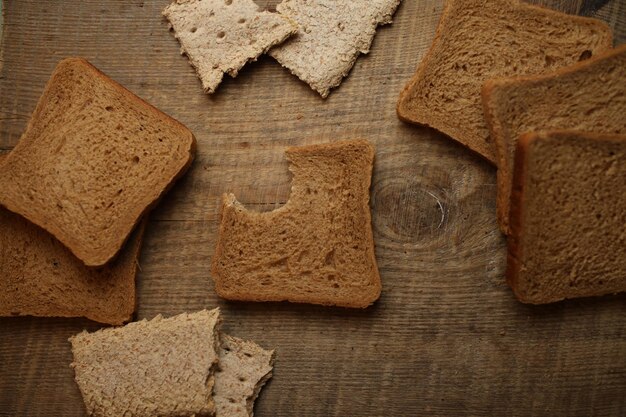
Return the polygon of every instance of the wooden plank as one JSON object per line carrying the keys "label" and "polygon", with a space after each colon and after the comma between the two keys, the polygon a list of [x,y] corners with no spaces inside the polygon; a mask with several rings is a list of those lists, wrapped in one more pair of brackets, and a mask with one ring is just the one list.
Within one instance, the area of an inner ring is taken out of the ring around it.
{"label": "wooden plank", "polygon": [[[255,416],[516,415],[626,415],[626,302],[624,295],[565,302],[541,307],[519,305],[504,282],[505,248],[495,220],[495,169],[435,131],[402,124],[395,115],[396,98],[431,42],[442,7],[440,0],[404,1],[391,26],[380,28],[369,56],[362,56],[340,88],[325,101],[267,56],[247,66],[235,80],[226,79],[213,97],[202,93],[199,82],[159,13],[168,1],[111,0],[21,1],[6,1],[0,57],[0,149],[10,149],[17,143],[49,74],[61,57],[82,55],[124,85],[189,126],[198,138],[198,157],[190,171],[152,213],[142,253],[138,287],[138,319],[220,306],[225,314],[224,330],[277,349],[275,376],[260,395]],[[377,146],[371,203],[377,257],[384,285],[382,299],[372,308],[361,311],[279,303],[231,303],[216,298],[208,267],[215,243],[221,193],[232,192],[247,206],[263,211],[277,208],[289,198],[290,178],[283,154],[285,147],[353,137],[365,137]],[[83,329],[96,330],[99,325],[78,319],[0,318],[0,416],[84,415],[84,408],[70,368],[71,355],[67,338]],[[626,1],[545,0],[542,4],[572,13],[596,14],[613,26],[618,43],[626,40]],[[258,1],[263,7],[273,7],[277,1]]]}

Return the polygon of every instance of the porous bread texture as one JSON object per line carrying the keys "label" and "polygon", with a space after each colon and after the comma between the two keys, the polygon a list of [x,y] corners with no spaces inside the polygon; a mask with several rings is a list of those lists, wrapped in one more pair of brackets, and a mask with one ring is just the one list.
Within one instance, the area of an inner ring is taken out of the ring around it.
{"label": "porous bread texture", "polygon": [[612,45],[612,35],[609,27],[599,20],[569,15],[513,0],[447,0],[431,48],[421,62],[415,74],[400,94],[397,109],[398,116],[404,121],[429,126],[438,130],[492,162],[496,163],[496,151],[484,119],[480,93],[483,83],[490,78],[507,77],[516,75],[548,73],[560,67],[572,64],[609,49]]}
{"label": "porous bread texture", "polygon": [[219,364],[217,368],[213,395],[216,407],[216,417],[253,417],[254,403],[263,385],[271,378],[275,355],[274,350],[265,350],[255,343],[230,336],[222,334],[219,355]]}
{"label": "porous bread texture", "polygon": [[19,216],[0,207],[0,316],[84,317],[98,322],[115,325],[119,325],[131,319],[135,308],[135,280],[141,243],[145,221],[139,225],[118,257],[107,266],[97,269],[87,267],[50,234]]}
{"label": "porous bread texture", "polygon": [[190,314],[185,313],[165,319],[160,315],[149,321],[143,320],[118,328],[100,330],[93,333],[83,332],[70,338],[74,360],[71,366],[75,372],[75,378],[90,416],[105,417],[129,416],[133,417],[211,415],[216,411],[212,395],[214,380],[214,369],[218,359],[219,341],[218,330],[220,322],[219,309],[205,310]]}
{"label": "porous bread texture", "polygon": [[163,12],[181,45],[181,54],[186,54],[201,80],[205,93],[213,93],[221,82],[225,72],[234,78],[247,62],[256,60],[259,56],[297,32],[298,27],[292,20],[278,14],[260,10],[253,0],[177,0],[165,8]]}
{"label": "porous bread texture", "polygon": [[503,232],[509,234],[509,212],[514,160],[517,140],[523,133],[540,130],[566,129],[602,133],[626,133],[626,58],[626,44],[596,57],[569,67],[541,76],[491,80],[486,83],[483,89],[483,99],[486,119],[492,136],[498,148],[497,197],[497,208],[498,222]]}
{"label": "porous bread texture", "polygon": [[381,283],[375,257],[369,204],[369,193],[374,155],[374,147],[363,139],[327,144],[287,148],[286,154],[293,177],[291,196],[284,206],[271,212],[263,213],[247,211],[232,194],[224,195],[218,239],[212,263],[212,274],[217,294],[226,299],[256,301],[285,301],[365,308],[380,297]]}
{"label": "porous bread texture", "polygon": [[142,215],[151,208],[173,183],[191,164],[195,150],[195,139],[192,133],[181,124],[148,104],[100,72],[86,61],[79,58],[69,58],[60,62],[55,69],[19,142],[0,167],[0,204],[24,217],[51,233],[88,266],[102,266],[111,260],[119,251]]}
{"label": "porous bread texture", "polygon": [[330,89],[339,85],[344,77],[347,76],[360,53],[368,53],[378,25],[391,23],[393,15],[401,0],[357,0],[347,1],[325,0],[285,0],[276,7],[278,12],[295,20],[300,27],[296,35],[284,43],[270,50],[269,54],[296,76],[308,84],[324,98],[328,96]]}
{"label": "porous bread texture", "polygon": [[564,131],[524,134],[517,144],[515,167],[515,187],[512,195],[511,234],[508,238],[508,255],[507,280],[521,302],[539,304],[570,298],[601,295],[626,291],[626,136]]}

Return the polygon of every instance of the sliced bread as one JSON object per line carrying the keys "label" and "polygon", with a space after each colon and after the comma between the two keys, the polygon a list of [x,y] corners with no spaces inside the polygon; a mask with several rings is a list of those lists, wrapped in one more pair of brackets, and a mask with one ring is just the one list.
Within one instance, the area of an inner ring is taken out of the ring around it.
{"label": "sliced bread", "polygon": [[279,14],[261,10],[253,0],[176,0],[165,8],[163,12],[181,45],[181,53],[186,54],[201,80],[204,91],[212,94],[221,82],[225,72],[234,77],[248,61],[255,61],[259,56],[297,32],[298,27],[292,20]]}
{"label": "sliced bread", "polygon": [[54,71],[19,142],[0,167],[0,204],[24,217],[51,233],[88,266],[102,266],[111,260],[119,251],[141,217],[191,164],[195,148],[195,139],[191,132],[181,124],[145,102],[103,74],[83,59],[71,58],[60,62]]}
{"label": "sliced bread", "polygon": [[381,283],[374,252],[369,201],[369,190],[375,149],[364,139],[327,144],[288,148],[286,152],[293,178],[291,196],[284,206],[272,212],[262,213],[248,211],[230,194],[224,196],[218,240],[212,263],[212,273],[218,295],[226,299],[256,301],[285,301],[365,308],[379,298]]}
{"label": "sliced bread", "polygon": [[219,309],[209,311],[205,310],[190,314],[185,313],[169,318],[158,316],[151,320],[131,323],[123,327],[100,330],[93,333],[83,332],[70,338],[74,360],[71,366],[75,372],[75,378],[90,416],[105,417],[128,416],[133,417],[211,415],[216,411],[212,395],[215,367],[218,361],[219,343],[218,329],[220,324]]}
{"label": "sliced bread", "polygon": [[338,86],[349,73],[359,54],[369,52],[378,25],[391,23],[392,17],[401,0],[355,0],[347,1],[325,0],[284,0],[275,7],[280,13],[296,21],[300,27],[296,36],[273,48],[269,52],[278,62],[320,94],[324,98],[328,96],[330,89]]}
{"label": "sliced bread", "polygon": [[435,128],[492,162],[496,162],[495,150],[484,119],[480,93],[483,83],[490,78],[547,73],[557,68],[577,62],[606,50],[612,46],[612,35],[609,27],[599,20],[569,15],[513,0],[447,0],[431,48],[421,62],[417,71],[400,95],[396,111],[402,120]]}
{"label": "sliced bread", "polygon": [[520,301],[537,304],[548,303],[568,298],[600,295],[626,291],[626,136],[564,131],[524,134],[518,142],[515,158],[514,185],[511,203],[511,234],[508,238],[508,255],[507,280]]}
{"label": "sliced bread", "polygon": [[253,417],[254,403],[265,383],[271,378],[275,355],[273,350],[265,350],[255,343],[230,336],[222,334],[219,355],[219,363],[216,373],[214,390],[213,394],[216,407],[216,417]]}
{"label": "sliced bread", "polygon": [[140,223],[119,256],[107,266],[97,269],[87,267],[51,235],[23,218],[0,207],[0,316],[83,317],[106,324],[119,325],[131,319],[135,308],[135,278],[137,270],[139,253],[145,222]]}
{"label": "sliced bread", "polygon": [[603,133],[626,133],[626,44],[615,49],[588,60],[543,76],[521,77],[488,81],[483,88],[483,99],[486,118],[493,138],[498,148],[498,168],[497,179],[498,185],[497,206],[498,222],[503,232],[509,234],[509,212],[514,160],[517,140],[523,133],[540,130],[567,129]]}

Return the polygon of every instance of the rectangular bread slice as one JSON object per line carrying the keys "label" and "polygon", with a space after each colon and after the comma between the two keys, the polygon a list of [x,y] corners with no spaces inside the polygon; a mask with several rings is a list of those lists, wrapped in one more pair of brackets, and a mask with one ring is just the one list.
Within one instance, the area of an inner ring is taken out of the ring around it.
{"label": "rectangular bread slice", "polygon": [[173,183],[190,166],[195,150],[195,139],[191,132],[180,123],[148,104],[80,58],[69,58],[60,62],[55,69],[19,142],[0,167],[0,204],[24,217],[51,233],[88,266],[102,266],[111,260],[119,251],[142,215],[149,210]]}
{"label": "rectangular bread slice", "polygon": [[498,166],[497,179],[498,185],[497,206],[498,222],[503,232],[508,233],[509,209],[516,143],[520,135],[530,131],[564,129],[603,133],[626,133],[626,44],[615,49],[588,60],[543,76],[497,79],[486,82],[482,92],[485,114],[492,137],[497,145],[498,152]]}
{"label": "rectangular bread slice", "polygon": [[601,295],[626,291],[626,136],[566,131],[539,132],[522,135],[517,145],[513,191],[511,203],[511,234],[508,238],[507,281],[521,302],[539,304],[548,303],[568,298]]}
{"label": "rectangular bread slice", "polygon": [[293,178],[291,194],[288,203],[276,210],[264,213],[249,211],[230,194],[224,196],[218,240],[212,263],[212,274],[217,294],[226,299],[252,301],[286,301],[359,308],[365,308],[380,297],[381,283],[375,256],[369,202],[369,194],[374,156],[374,147],[366,140],[348,140],[334,143],[288,148],[286,152]]}
{"label": "rectangular bread slice", "polygon": [[196,415],[213,415],[215,408],[212,393],[214,382],[214,370],[218,361],[220,316],[218,308],[210,311],[204,310],[190,314],[184,313],[166,319],[159,315],[149,321],[133,322],[123,327],[99,330],[93,333],[83,332],[70,338],[74,360],[71,366],[75,372],[75,378],[84,400],[88,415],[99,417],[150,417],[157,416],[190,417]]}
{"label": "rectangular bread slice", "polygon": [[570,15],[514,0],[447,0],[431,48],[421,62],[417,71],[401,93],[397,106],[397,113],[402,120],[432,127],[438,130],[492,162],[496,163],[495,149],[484,120],[481,98],[481,87],[486,80],[494,78],[547,73],[607,50],[612,46],[612,34],[610,28],[599,20]]}

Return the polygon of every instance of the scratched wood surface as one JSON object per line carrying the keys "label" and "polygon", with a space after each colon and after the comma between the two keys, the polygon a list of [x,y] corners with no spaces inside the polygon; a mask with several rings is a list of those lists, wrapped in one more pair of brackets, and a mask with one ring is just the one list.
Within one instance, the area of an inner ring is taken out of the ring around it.
{"label": "scratched wood surface", "polygon": [[[277,349],[275,375],[260,396],[255,410],[257,416],[546,415],[626,415],[626,297],[612,296],[533,307],[518,303],[504,282],[505,244],[495,221],[495,169],[433,130],[402,124],[393,110],[399,93],[430,44],[443,5],[438,0],[404,0],[392,26],[381,27],[369,55],[359,58],[348,79],[325,101],[267,56],[246,67],[235,80],[227,77],[213,97],[202,93],[199,82],[159,13],[168,0],[148,1],[124,0],[4,1],[0,69],[0,150],[14,147],[55,64],[63,57],[81,55],[128,88],[189,126],[198,138],[198,156],[191,169],[151,215],[141,259],[137,319],[221,306],[225,331]],[[216,238],[220,194],[233,191],[244,204],[259,210],[273,210],[289,199],[290,179],[283,153],[285,147],[356,137],[368,138],[377,147],[371,201],[376,251],[384,287],[382,297],[372,308],[362,311],[278,303],[236,303],[219,300],[214,293],[209,266]],[[0,416],[82,416],[84,408],[70,368],[71,356],[68,337],[84,329],[95,330],[101,326],[83,319],[0,318]],[[543,4],[571,13],[599,16],[613,26],[617,43],[626,41],[626,1],[545,0]],[[277,2],[258,0],[260,6],[271,7]]]}

